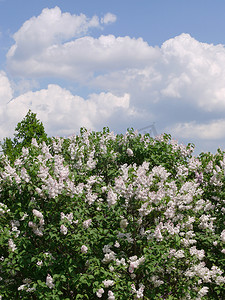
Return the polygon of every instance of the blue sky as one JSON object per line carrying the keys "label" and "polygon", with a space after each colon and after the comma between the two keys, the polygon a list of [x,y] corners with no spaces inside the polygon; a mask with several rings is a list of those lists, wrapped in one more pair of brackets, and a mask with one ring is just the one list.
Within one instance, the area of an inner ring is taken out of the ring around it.
{"label": "blue sky", "polygon": [[131,127],[137,129],[150,125],[154,122],[158,133],[170,133],[173,138],[184,144],[191,142],[196,145],[196,153],[203,151],[215,152],[218,147],[225,148],[225,17],[225,2],[220,0],[191,0],[187,1],[175,0],[108,1],[97,0],[93,1],[81,0],[38,1],[30,0],[0,0],[0,139],[13,134],[15,126],[26,114],[30,108],[43,122],[48,135],[65,136],[79,132],[79,127],[84,126],[93,130],[101,130],[106,126],[117,133],[122,132]]}

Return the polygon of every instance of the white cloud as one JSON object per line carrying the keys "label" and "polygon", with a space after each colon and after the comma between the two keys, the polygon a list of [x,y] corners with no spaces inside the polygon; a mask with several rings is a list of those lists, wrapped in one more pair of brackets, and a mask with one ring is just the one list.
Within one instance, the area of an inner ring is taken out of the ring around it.
{"label": "white cloud", "polygon": [[116,15],[115,15],[111,13],[107,13],[107,15],[106,13],[102,19],[101,17],[101,23],[104,24],[114,23],[117,19]]}
{"label": "white cloud", "polygon": [[0,106],[6,104],[12,97],[12,93],[13,93],[10,82],[5,73],[6,72],[0,71]]}
{"label": "white cloud", "polygon": [[96,38],[87,35],[89,28],[98,28],[116,21],[116,16],[110,13],[100,19],[96,16],[89,19],[84,15],[78,16],[63,12],[57,7],[53,9],[44,9],[40,15],[25,22],[14,36],[15,43],[8,52],[7,59],[7,66],[12,76],[17,75],[29,80],[48,79],[51,83],[56,78],[68,79],[99,92],[91,95],[86,99],[73,95],[69,91],[52,84],[45,89],[35,92],[29,92],[21,91],[22,95],[13,100],[7,108],[14,117],[22,118],[29,107],[39,112],[40,118],[49,125],[50,134],[59,130],[58,135],[70,132],[71,128],[86,126],[94,129],[118,123],[118,127],[143,127],[155,121],[158,131],[166,131],[182,138],[190,139],[195,138],[206,141],[224,138],[225,82],[225,47],[221,45],[216,45],[199,42],[188,34],[182,34],[164,42],[161,47],[152,47],[141,38],[106,36],[102,35]]}
{"label": "white cloud", "polygon": [[183,123],[175,124],[174,126],[167,128],[168,132],[172,132],[177,138],[196,139],[205,140],[215,140],[224,139],[225,137],[225,119],[217,119],[219,120],[214,120],[208,123],[198,123],[194,121],[192,122]]}
{"label": "white cloud", "polygon": [[16,52],[12,55],[8,55],[8,66],[12,73],[15,73],[21,76],[41,76],[45,77],[49,76],[70,78],[79,81],[83,81],[89,78],[94,78],[95,74],[106,73],[116,70],[123,70],[129,68],[143,68],[148,60],[155,60],[159,52],[150,46],[140,38],[138,39],[133,39],[129,37],[116,37],[112,35],[104,36],[103,35],[96,39],[89,36],[84,37],[62,44],[57,44],[44,48],[36,54],[31,51],[32,55],[25,56],[21,59],[17,58]]}
{"label": "white cloud", "polygon": [[[49,135],[56,135],[63,136],[77,133],[82,126],[95,130],[100,130],[108,124],[118,113],[122,116],[121,120],[116,121],[121,125],[124,119],[136,113],[131,106],[130,108],[130,98],[129,93],[119,97],[110,93],[91,94],[87,99],[71,94],[71,92],[56,85],[50,84],[47,89],[43,89],[35,92],[27,92],[9,102],[4,108],[4,113],[6,117],[5,123],[2,122],[0,127],[4,129],[1,133],[1,138],[11,135],[17,123],[22,120],[30,108],[44,124],[46,131]],[[14,127],[11,126],[9,131],[7,124],[14,122]]]}
{"label": "white cloud", "polygon": [[[99,26],[98,17],[88,21],[86,15],[77,16],[66,13],[62,14],[58,7],[51,9],[44,9],[41,15],[26,21],[14,36],[15,43],[9,51],[7,61],[9,70],[14,74],[21,76],[38,77],[50,77],[69,78],[84,84],[110,91],[118,91],[121,86],[121,92],[131,92],[134,86],[145,95],[150,95],[153,102],[174,98],[187,103],[192,103],[199,108],[206,111],[217,111],[225,108],[225,48],[221,45],[215,45],[199,42],[186,33],[164,42],[161,48],[149,46],[142,38],[136,39],[128,37],[116,37],[111,35],[94,38],[90,36],[77,37],[81,32],[85,33],[89,26]],[[112,14],[105,14],[105,20],[112,19]]]}
{"label": "white cloud", "polygon": [[14,57],[17,61],[28,59],[36,56],[34,55],[39,55],[42,50],[57,44],[71,39],[82,35],[87,33],[88,29],[92,27],[99,27],[99,20],[97,16],[93,16],[90,20],[83,14],[79,15],[72,15],[69,13],[62,13],[59,7],[56,7],[52,9],[45,8],[42,12],[38,17],[33,17],[25,22],[22,26],[13,36],[15,43],[10,49],[8,53],[8,58]]}

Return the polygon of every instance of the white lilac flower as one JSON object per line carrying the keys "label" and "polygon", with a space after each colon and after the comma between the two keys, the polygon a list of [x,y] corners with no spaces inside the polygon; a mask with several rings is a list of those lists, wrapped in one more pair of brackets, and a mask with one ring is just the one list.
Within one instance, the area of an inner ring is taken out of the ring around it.
{"label": "white lilac flower", "polygon": [[184,258],[185,256],[184,251],[183,250],[179,250],[174,253],[174,257],[175,257],[179,259],[180,258]]}
{"label": "white lilac flower", "polygon": [[225,230],[223,230],[221,234],[221,239],[224,244],[225,242]]}
{"label": "white lilac flower", "polygon": [[4,216],[2,215],[10,211],[10,209],[8,209],[6,205],[2,203],[0,203],[0,216]]}
{"label": "white lilac flower", "polygon": [[38,144],[36,138],[32,138],[32,140],[31,144],[36,147],[38,147]]}
{"label": "white lilac flower", "polygon": [[126,152],[127,152],[128,156],[133,156],[133,152],[129,147]]}
{"label": "white lilac flower", "polygon": [[18,287],[18,291],[23,290],[24,290],[24,289],[26,286],[26,284],[23,284]]}
{"label": "white lilac flower", "polygon": [[[198,229],[211,229],[209,230],[214,231],[214,227],[213,222],[215,219],[214,217],[211,217],[211,215],[207,215],[203,214],[199,219],[200,223],[198,227],[200,228]],[[225,238],[224,236],[224,240],[225,242]]]}
{"label": "white lilac flower", "polygon": [[82,253],[87,253],[88,249],[88,247],[84,245],[82,245],[81,250]]}
{"label": "white lilac flower", "polygon": [[215,279],[215,283],[218,285],[221,285],[225,283],[225,277],[221,276],[217,276]]}
{"label": "white lilac flower", "polygon": [[92,220],[90,219],[87,220],[83,222],[83,226],[86,230],[91,224]]}
{"label": "white lilac flower", "polygon": [[121,260],[117,259],[116,260],[116,265],[118,266],[122,264],[124,266],[126,266],[126,262],[124,258],[121,258]]}
{"label": "white lilac flower", "polygon": [[108,253],[112,251],[110,248],[112,246],[108,245],[104,245],[104,247],[102,249],[103,253]]}
{"label": "white lilac flower", "polygon": [[112,280],[104,280],[103,283],[106,288],[107,288],[114,285],[115,282]]}
{"label": "white lilac flower", "polygon": [[163,235],[162,237],[161,231],[159,226],[157,226],[153,235],[156,239],[158,241],[162,241],[163,239]]}
{"label": "white lilac flower", "polygon": [[55,284],[53,283],[53,279],[49,273],[46,278],[46,284],[50,289],[54,288]]}
{"label": "white lilac flower", "polygon": [[[43,230],[44,230],[43,226],[38,227],[37,224],[36,224],[31,221],[29,221],[28,226],[32,228],[34,233],[35,234],[39,236],[43,236]],[[43,220],[42,218],[41,220]]]}
{"label": "white lilac flower", "polygon": [[190,254],[193,255],[197,256],[198,259],[201,260],[204,258],[205,254],[204,250],[198,250],[197,251],[196,246],[194,246],[190,248]]}
{"label": "white lilac flower", "polygon": [[71,225],[73,221],[73,213],[72,212],[65,215],[62,211],[61,214],[61,220],[67,219],[68,220]]}
{"label": "white lilac flower", "polygon": [[136,295],[136,298],[139,299],[144,297],[144,294],[143,294],[145,286],[142,284],[140,284],[139,286],[139,290],[138,288]]}
{"label": "white lilac flower", "polygon": [[37,210],[35,209],[32,210],[34,216],[39,217],[37,218],[43,219],[43,214]]}
{"label": "white lilac flower", "polygon": [[25,168],[23,167],[21,170],[21,177],[24,181],[28,183],[30,181],[30,177],[27,172]]}
{"label": "white lilac flower", "polygon": [[43,226],[44,224],[44,219],[40,219],[39,222],[40,226]]}
{"label": "white lilac flower", "polygon": [[38,266],[42,266],[43,265],[43,261],[41,260],[42,261],[38,261],[37,264]]}
{"label": "white lilac flower", "polygon": [[115,300],[115,298],[114,294],[110,289],[108,292],[108,300]]}
{"label": "white lilac flower", "polygon": [[104,263],[108,263],[115,260],[115,254],[112,250],[111,252],[105,254],[103,259],[102,262]]}
{"label": "white lilac flower", "polygon": [[34,234],[41,237],[42,235],[43,237],[43,232],[41,227],[34,227],[33,230]]}
{"label": "white lilac flower", "polygon": [[116,204],[117,200],[117,194],[113,192],[114,191],[110,188],[108,192],[107,199],[108,205],[111,206],[115,204]]}
{"label": "white lilac flower", "polygon": [[29,286],[26,291],[26,292],[30,292],[30,293],[36,290],[36,288],[34,287],[30,288]]}
{"label": "white lilac flower", "polygon": [[97,193],[91,193],[90,191],[87,193],[86,200],[84,201],[88,202],[89,205],[91,205],[96,201],[98,197]]}
{"label": "white lilac flower", "polygon": [[8,242],[9,248],[14,252],[17,248],[12,239],[9,239]]}
{"label": "white lilac flower", "polygon": [[114,245],[114,247],[119,248],[120,246],[119,242],[117,240]]}
{"label": "white lilac flower", "polygon": [[198,169],[201,165],[201,163],[198,158],[192,157],[189,161],[188,165],[189,169],[193,171]]}
{"label": "white lilac flower", "polygon": [[60,227],[60,232],[64,235],[66,235],[68,231],[68,230],[66,226],[62,224]]}
{"label": "white lilac flower", "polygon": [[129,258],[130,265],[129,268],[129,273],[133,273],[135,268],[138,268],[140,264],[142,264],[145,260],[146,259],[142,256],[139,260],[137,257],[137,256],[133,256]]}
{"label": "white lilac flower", "polygon": [[96,293],[97,297],[100,298],[101,298],[103,293],[104,293],[104,289],[102,288],[100,288]]}
{"label": "white lilac flower", "polygon": [[12,233],[15,235],[16,239],[19,235],[20,233],[20,229],[19,231],[15,225],[13,228],[12,226]]}
{"label": "white lilac flower", "polygon": [[11,222],[11,226],[14,227],[19,227],[20,226],[20,222],[16,220],[12,220]]}
{"label": "white lilac flower", "polygon": [[136,289],[134,284],[131,285],[132,293],[137,295],[135,295],[135,299],[140,299],[144,297],[144,294],[143,294],[145,286],[142,284],[139,285],[139,289],[138,290]]}

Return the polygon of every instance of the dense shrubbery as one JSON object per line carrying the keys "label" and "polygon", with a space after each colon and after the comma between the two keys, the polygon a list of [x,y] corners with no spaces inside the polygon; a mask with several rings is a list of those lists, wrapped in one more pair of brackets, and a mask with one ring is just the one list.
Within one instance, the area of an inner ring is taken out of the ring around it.
{"label": "dense shrubbery", "polygon": [[154,139],[147,134],[142,136],[131,130],[124,135],[116,135],[106,129],[101,132],[90,132],[82,128],[80,135],[67,138],[51,138],[44,142],[33,139],[31,145],[11,160],[6,156],[2,156],[0,166],[0,186],[1,190],[0,211],[0,294],[3,299],[100,299],[225,299],[225,232],[224,228],[225,196],[224,186],[225,154],[220,150],[215,154],[202,154],[197,157],[192,156],[193,145],[185,147],[176,143],[167,134]]}

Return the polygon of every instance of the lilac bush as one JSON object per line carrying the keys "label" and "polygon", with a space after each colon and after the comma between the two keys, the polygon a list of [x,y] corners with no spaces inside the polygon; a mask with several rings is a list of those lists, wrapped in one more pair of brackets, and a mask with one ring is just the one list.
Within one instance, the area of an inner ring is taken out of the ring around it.
{"label": "lilac bush", "polygon": [[142,135],[130,130],[124,135],[116,135],[107,129],[100,132],[90,132],[85,129],[81,129],[80,135],[63,138],[52,138],[45,142],[38,143],[34,138],[29,148],[23,148],[21,155],[14,161],[3,155],[0,164],[0,291],[1,299],[109,299],[225,299],[225,188],[225,153],[220,150],[214,155],[204,152],[197,157],[192,155],[193,145],[183,146],[174,141],[166,134],[153,139],[148,134]]}

